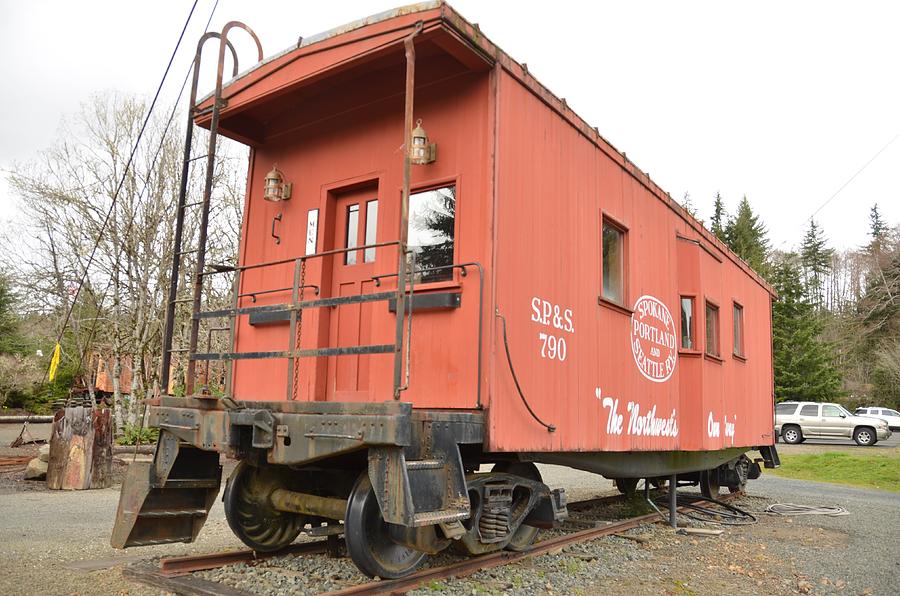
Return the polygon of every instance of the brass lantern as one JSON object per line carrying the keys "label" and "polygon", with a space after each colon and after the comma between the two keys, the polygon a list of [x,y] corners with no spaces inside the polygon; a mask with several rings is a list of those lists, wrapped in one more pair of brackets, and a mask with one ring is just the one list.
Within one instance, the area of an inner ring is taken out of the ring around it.
{"label": "brass lantern", "polygon": [[416,125],[411,134],[411,144],[409,154],[411,163],[418,165],[423,165],[431,163],[436,160],[436,143],[430,143],[427,134],[421,125],[423,120],[418,119]]}
{"label": "brass lantern", "polygon": [[291,195],[292,184],[284,182],[284,178],[282,172],[273,166],[272,170],[265,176],[264,195],[264,199],[268,201],[277,202],[289,199]]}

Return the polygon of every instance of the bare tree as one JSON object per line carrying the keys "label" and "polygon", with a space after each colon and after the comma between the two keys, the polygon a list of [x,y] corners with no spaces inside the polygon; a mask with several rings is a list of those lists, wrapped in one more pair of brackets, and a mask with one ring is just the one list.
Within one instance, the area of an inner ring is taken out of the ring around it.
{"label": "bare tree", "polygon": [[[87,365],[94,350],[103,352],[111,361],[117,428],[136,422],[136,404],[153,386],[160,357],[162,328],[173,247],[174,228],[182,158],[182,132],[164,116],[152,116],[128,172],[124,168],[145,116],[147,105],[136,97],[108,94],[95,96],[72,118],[63,123],[58,143],[27,164],[17,166],[9,181],[20,200],[20,217],[2,247],[2,258],[20,287],[27,291],[33,311],[41,312],[58,331],[95,242],[98,247],[72,318],[70,333],[79,353],[70,355]],[[234,262],[243,195],[242,148],[228,143],[217,162],[208,250],[210,262]],[[183,295],[190,289],[196,265],[193,259],[200,212],[187,210],[181,285]],[[230,298],[226,289],[210,283],[203,302],[219,305]],[[202,168],[192,168],[188,203],[199,202]],[[120,387],[120,376],[125,363],[132,370],[130,387]],[[189,313],[179,309],[179,316],[184,324]],[[124,175],[124,182],[114,202],[115,192]],[[195,147],[204,147],[201,135]]]}

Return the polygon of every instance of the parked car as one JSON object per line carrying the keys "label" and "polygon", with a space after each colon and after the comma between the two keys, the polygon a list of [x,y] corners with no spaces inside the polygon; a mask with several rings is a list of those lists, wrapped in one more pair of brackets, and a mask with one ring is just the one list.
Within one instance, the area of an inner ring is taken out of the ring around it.
{"label": "parked car", "polygon": [[864,407],[855,409],[855,415],[860,416],[878,418],[887,422],[891,431],[900,431],[900,413],[896,410],[880,407]]}
{"label": "parked car", "polygon": [[884,440],[890,437],[892,433],[886,421],[869,417],[855,416],[838,404],[809,402],[783,402],[776,405],[775,419],[776,423],[776,435],[781,437],[786,444],[798,444],[809,438],[852,438],[859,446],[872,446],[880,440]]}

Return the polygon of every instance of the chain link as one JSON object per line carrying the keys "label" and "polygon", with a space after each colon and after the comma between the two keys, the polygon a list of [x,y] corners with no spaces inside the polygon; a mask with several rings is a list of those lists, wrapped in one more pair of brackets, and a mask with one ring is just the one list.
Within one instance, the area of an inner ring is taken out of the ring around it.
{"label": "chain link", "polygon": [[[293,358],[294,363],[293,370],[292,389],[291,400],[297,399],[299,379],[300,358],[295,354]],[[298,307],[296,333],[294,351],[298,352],[300,349],[302,333],[302,329],[303,311],[302,307]],[[306,259],[302,259],[299,283],[299,292],[298,303],[302,303],[304,299],[306,264]]]}

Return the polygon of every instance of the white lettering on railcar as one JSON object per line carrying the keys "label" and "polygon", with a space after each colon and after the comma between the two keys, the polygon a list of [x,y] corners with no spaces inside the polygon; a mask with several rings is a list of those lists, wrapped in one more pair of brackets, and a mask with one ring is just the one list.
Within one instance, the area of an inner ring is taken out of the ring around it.
{"label": "white lettering on railcar", "polygon": [[673,375],[677,362],[677,339],[674,319],[666,305],[653,296],[643,295],[635,302],[631,319],[631,346],[635,363],[644,377],[655,382],[666,382]]}
{"label": "white lettering on railcar", "polygon": [[[568,333],[574,334],[573,311],[569,309],[565,309],[559,305],[538,297],[533,297],[531,301],[532,311],[531,320],[545,327],[551,327],[556,330]],[[565,337],[543,331],[539,331],[538,335],[541,357],[553,360],[565,361],[568,354],[568,347]]]}
{"label": "white lettering on railcar", "polygon": [[624,414],[619,414],[619,399],[609,396],[602,396],[602,389],[598,386],[595,391],[595,395],[601,402],[603,408],[607,410],[606,434],[623,435],[662,437],[677,437],[679,432],[677,418],[677,410],[673,408],[669,417],[661,418],[657,416],[657,405],[652,406],[646,413],[642,414],[640,404],[630,400],[625,408],[629,414],[627,426],[624,422]]}
{"label": "white lettering on railcar", "polygon": [[722,426],[724,423],[724,436],[726,439],[730,439],[732,444],[734,443],[735,431],[735,427],[737,416],[735,415],[729,423],[728,415],[724,415],[721,423],[715,418],[713,412],[709,411],[707,419],[707,435],[711,438],[717,438],[721,436],[722,430]]}

